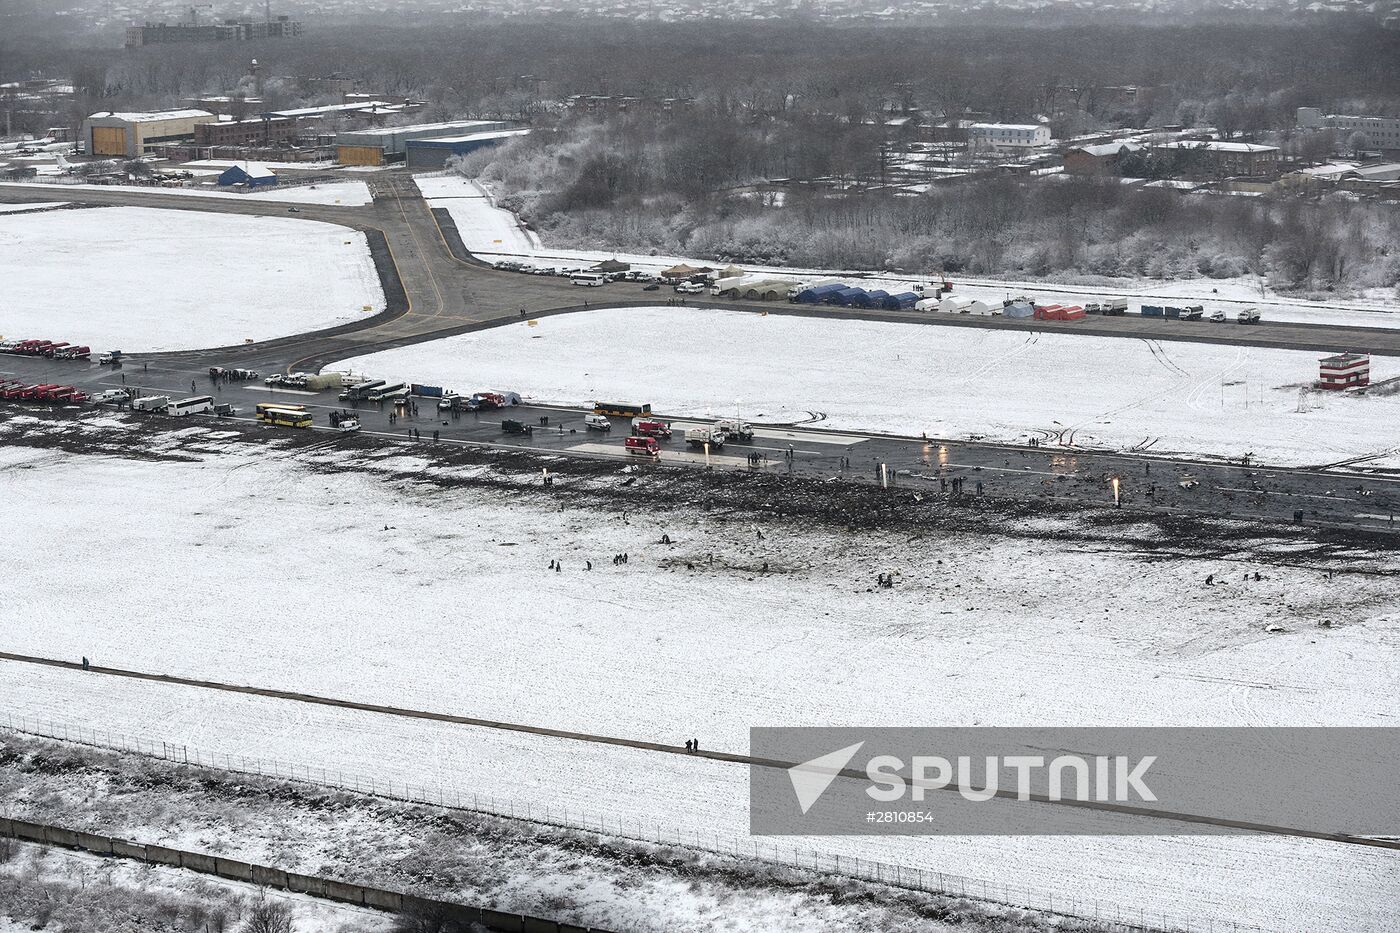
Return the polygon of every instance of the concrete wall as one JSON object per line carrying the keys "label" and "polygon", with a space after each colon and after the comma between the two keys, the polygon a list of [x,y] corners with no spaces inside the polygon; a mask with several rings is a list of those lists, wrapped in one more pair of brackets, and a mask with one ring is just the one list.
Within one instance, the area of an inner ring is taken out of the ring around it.
{"label": "concrete wall", "polygon": [[476,924],[499,933],[609,933],[599,928],[587,928],[542,918],[531,917],[451,902],[424,898],[395,891],[331,879],[297,874],[274,867],[258,865],[207,854],[136,843],[111,837],[9,818],[0,818],[0,836],[176,867],[237,881],[254,883],[324,898],[396,912],[407,909],[434,908],[457,920]]}

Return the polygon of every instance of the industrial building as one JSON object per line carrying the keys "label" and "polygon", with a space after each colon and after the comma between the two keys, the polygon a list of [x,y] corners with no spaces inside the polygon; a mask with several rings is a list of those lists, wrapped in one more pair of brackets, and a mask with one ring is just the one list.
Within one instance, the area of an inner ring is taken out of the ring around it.
{"label": "industrial building", "polygon": [[195,128],[194,141],[197,147],[226,147],[271,146],[291,142],[296,132],[296,122],[290,118],[262,117],[233,121],[222,121],[198,124]]}
{"label": "industrial building", "polygon": [[408,140],[406,144],[406,164],[408,168],[441,169],[449,158],[462,156],[479,149],[499,144],[511,138],[529,134],[530,130],[526,128],[473,133],[465,135],[439,138]]}
{"label": "industrial building", "polygon": [[1032,148],[1047,145],[1052,141],[1050,127],[1040,124],[1020,124],[974,123],[967,127],[969,141],[975,145],[990,146],[996,148]]}
{"label": "industrial building", "polygon": [[[183,43],[197,43],[297,38],[302,34],[302,23],[292,20],[286,15],[261,21],[229,19],[219,23],[201,25],[196,20],[189,23],[150,23],[126,28],[125,43],[127,48]],[[195,13],[197,7],[191,7],[191,14]]]}
{"label": "industrial building", "polygon": [[99,112],[91,115],[82,123],[81,138],[89,155],[100,157],[115,157],[136,158],[145,154],[156,146],[193,140],[199,124],[216,122],[217,118],[208,111],[191,109],[148,113],[133,113]]}
{"label": "industrial building", "polygon": [[1269,174],[1277,170],[1281,156],[1280,148],[1258,144],[1209,140],[1201,141],[1184,140],[1157,145],[1154,149],[1177,153],[1184,159],[1180,167],[1183,174],[1201,176],[1255,176]]}
{"label": "industrial building", "polygon": [[1379,150],[1383,152],[1400,152],[1400,117],[1393,117],[1335,114],[1323,114],[1319,108],[1301,107],[1297,111],[1297,123],[1300,128],[1321,130],[1326,129],[1337,131],[1339,144],[1346,145],[1351,134],[1358,132],[1364,134],[1369,144],[1368,148]]}
{"label": "industrial building", "polygon": [[407,144],[410,140],[429,139],[443,139],[510,129],[512,125],[504,121],[467,120],[371,129],[339,133],[336,137],[338,160],[342,165],[379,166],[406,159]]}

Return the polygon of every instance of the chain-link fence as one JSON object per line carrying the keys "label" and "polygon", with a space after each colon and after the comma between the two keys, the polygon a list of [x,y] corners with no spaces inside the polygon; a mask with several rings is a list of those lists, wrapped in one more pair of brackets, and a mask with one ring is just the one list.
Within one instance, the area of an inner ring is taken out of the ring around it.
{"label": "chain-link fence", "polygon": [[1110,930],[1176,933],[1265,933],[1264,928],[1243,923],[1188,919],[1143,907],[1133,907],[1101,899],[1068,897],[1007,883],[829,853],[813,849],[683,829],[657,823],[432,786],[352,773],[338,768],[218,752],[170,741],[120,734],[78,725],[5,714],[0,727],[18,733],[158,758],[170,762],[305,783],[408,802],[431,805],[654,844],[677,846],[811,872],[845,877],[938,895],[979,901],[1075,920],[1090,921]]}

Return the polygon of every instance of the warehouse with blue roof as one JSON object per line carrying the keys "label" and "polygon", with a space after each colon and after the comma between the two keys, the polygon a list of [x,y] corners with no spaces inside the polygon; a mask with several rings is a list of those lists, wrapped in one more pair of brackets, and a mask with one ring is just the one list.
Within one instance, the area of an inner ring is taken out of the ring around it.
{"label": "warehouse with blue roof", "polygon": [[485,131],[449,137],[413,139],[408,140],[405,145],[407,167],[411,169],[441,170],[449,158],[464,156],[479,149],[500,144],[513,138],[529,134],[530,128]]}

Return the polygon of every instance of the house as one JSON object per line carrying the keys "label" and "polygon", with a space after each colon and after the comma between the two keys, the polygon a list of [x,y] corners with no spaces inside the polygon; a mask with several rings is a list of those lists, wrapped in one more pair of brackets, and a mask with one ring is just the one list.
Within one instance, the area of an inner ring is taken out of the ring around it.
{"label": "house", "polygon": [[1103,175],[1116,174],[1119,162],[1124,155],[1142,151],[1146,148],[1143,144],[1129,141],[1113,141],[1107,143],[1074,147],[1066,151],[1064,158],[1064,171],[1069,174],[1082,175]]}
{"label": "house", "polygon": [[1032,148],[1047,145],[1051,142],[1051,132],[1048,126],[1040,124],[1020,124],[974,123],[967,128],[969,141],[974,145],[988,146],[994,148]]}

